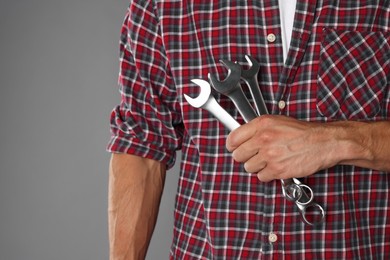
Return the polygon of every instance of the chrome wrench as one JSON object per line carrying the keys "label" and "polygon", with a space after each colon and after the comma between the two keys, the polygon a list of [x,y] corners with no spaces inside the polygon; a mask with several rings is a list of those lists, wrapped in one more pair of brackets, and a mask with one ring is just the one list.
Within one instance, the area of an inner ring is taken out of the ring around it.
{"label": "chrome wrench", "polygon": [[242,69],[241,72],[241,78],[244,80],[248,87],[250,91],[252,97],[254,101],[255,107],[258,115],[261,115],[268,114],[268,111],[265,105],[265,103],[259,87],[258,80],[257,78],[260,67],[260,65],[255,59],[248,55],[244,55],[250,67],[246,70]]}
{"label": "chrome wrench", "polygon": [[184,94],[185,99],[191,106],[204,109],[208,111],[216,117],[226,127],[231,130],[238,128],[240,125],[226,110],[222,108],[212,95],[211,93],[211,89],[210,85],[207,81],[199,79],[193,79],[192,82],[196,84],[200,87],[200,92],[197,98],[192,98],[188,96],[189,95]]}
{"label": "chrome wrench", "polygon": [[239,64],[226,60],[219,61],[228,69],[228,74],[225,80],[219,81],[215,75],[211,74],[208,75],[212,87],[220,93],[229,97],[233,102],[246,122],[248,122],[253,119],[257,117],[257,116],[249,102],[246,97],[240,85],[241,71],[241,67]]}

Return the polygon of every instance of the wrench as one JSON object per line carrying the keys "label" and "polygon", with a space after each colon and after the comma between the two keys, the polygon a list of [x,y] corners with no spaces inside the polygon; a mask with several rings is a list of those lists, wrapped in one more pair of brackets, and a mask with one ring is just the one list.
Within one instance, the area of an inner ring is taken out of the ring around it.
{"label": "wrench", "polygon": [[212,95],[211,93],[211,89],[210,85],[207,81],[199,79],[193,79],[192,82],[196,84],[200,87],[200,93],[197,98],[192,98],[185,94],[184,95],[187,102],[192,106],[198,108],[203,108],[211,113],[222,123],[231,131],[239,127],[240,125],[230,114],[226,112],[226,110],[222,108]]}
{"label": "wrench", "polygon": [[260,65],[255,59],[248,55],[245,55],[245,57],[248,62],[250,66],[249,69],[245,70],[241,69],[241,78],[244,80],[248,87],[254,100],[255,107],[258,114],[259,115],[269,114],[268,113],[268,111],[265,105],[265,103],[262,95],[259,88],[258,80],[257,78],[260,67]]}
{"label": "wrench", "polygon": [[219,60],[228,70],[228,74],[225,80],[219,81],[215,75],[211,74],[208,75],[210,82],[214,89],[220,93],[229,97],[234,103],[246,122],[250,121],[257,117],[257,116],[249,102],[245,96],[240,85],[241,72],[242,70],[240,65],[236,63],[226,60]]}

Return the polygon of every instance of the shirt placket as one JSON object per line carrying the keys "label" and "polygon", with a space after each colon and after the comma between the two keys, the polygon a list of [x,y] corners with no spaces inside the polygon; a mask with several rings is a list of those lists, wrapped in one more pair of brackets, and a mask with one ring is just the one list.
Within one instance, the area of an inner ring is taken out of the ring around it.
{"label": "shirt placket", "polygon": [[280,75],[278,93],[274,96],[276,97],[274,110],[276,114],[285,115],[289,114],[289,107],[290,85],[294,82],[295,76],[305,54],[306,49],[310,39],[315,18],[315,11],[317,3],[317,0],[305,1],[297,0],[296,13],[294,18],[294,22],[291,43],[286,62]]}
{"label": "shirt placket", "polygon": [[[294,81],[295,76],[305,53],[305,50],[309,41],[315,17],[316,0],[306,1],[298,0],[294,20],[293,30],[291,42],[291,47],[288,52],[286,63],[284,65],[282,55],[276,55],[270,58],[271,64],[277,64],[278,68],[274,65],[271,69],[273,71],[281,71],[271,80],[278,85],[276,91],[273,95],[272,105],[271,110],[273,114],[288,115],[289,107],[290,86]],[[268,226],[263,229],[264,233],[261,251],[262,255],[262,259],[273,258],[277,256],[272,251],[279,250],[283,250],[283,230],[284,232],[283,216],[286,212],[286,203],[291,203],[282,198],[275,196],[271,196],[274,208],[270,207],[265,207],[265,214],[270,213],[269,218],[265,218]],[[275,12],[276,17],[267,17],[266,22],[266,37],[268,53],[283,53],[281,40],[282,41],[279,12]],[[267,193],[271,192],[271,186],[267,185],[265,189]],[[278,1],[271,1],[272,5],[278,7]],[[279,192],[280,188],[276,188],[273,192]],[[281,260],[286,256],[280,255]],[[300,228],[303,225],[295,225]],[[278,212],[283,214],[274,214]]]}
{"label": "shirt placket", "polygon": [[[271,1],[264,1],[264,22],[265,24],[263,32],[264,42],[264,48],[261,52],[261,54],[266,56],[261,57],[261,68],[259,82],[260,82],[260,86],[265,92],[269,91],[266,95],[267,102],[271,104],[269,111],[273,114],[275,113],[275,101],[278,96],[280,96],[278,83],[280,75],[283,69],[283,55],[282,34],[279,9],[278,0],[273,0]],[[260,252],[261,258],[259,259],[273,259],[273,252],[279,248],[280,239],[279,238],[280,235],[275,220],[277,204],[279,203],[277,194],[280,190],[279,187],[280,183],[276,181],[277,182],[264,183],[259,185],[264,185],[264,191],[265,195],[264,200],[264,217],[262,225],[262,240]]]}

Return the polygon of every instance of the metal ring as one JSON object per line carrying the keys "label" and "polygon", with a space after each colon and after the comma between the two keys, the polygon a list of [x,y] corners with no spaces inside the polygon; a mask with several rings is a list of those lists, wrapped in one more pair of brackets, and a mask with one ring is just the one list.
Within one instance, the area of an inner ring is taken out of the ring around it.
{"label": "metal ring", "polygon": [[303,191],[299,184],[292,183],[288,185],[283,187],[285,196],[288,200],[296,202],[300,200],[303,194]]}
{"label": "metal ring", "polygon": [[[301,205],[307,205],[312,202],[314,198],[314,194],[312,189],[308,186],[304,184],[299,184],[301,185],[298,185],[301,190],[301,192],[302,196],[297,200],[296,199],[296,203],[300,204]],[[311,195],[307,195],[307,194],[304,189],[304,188],[308,190],[310,194]],[[300,201],[301,198],[308,200],[306,201]],[[305,194],[305,196],[302,195]]]}
{"label": "metal ring", "polygon": [[[303,221],[307,224],[312,226],[320,224],[325,221],[325,213],[324,209],[318,204],[316,203],[312,203],[304,207],[300,211]],[[310,211],[313,212],[318,212],[317,216],[319,216],[321,217],[318,221],[317,218],[314,218],[313,221],[309,221],[306,216],[307,210],[308,208],[312,208],[314,207],[320,210],[318,211]]]}

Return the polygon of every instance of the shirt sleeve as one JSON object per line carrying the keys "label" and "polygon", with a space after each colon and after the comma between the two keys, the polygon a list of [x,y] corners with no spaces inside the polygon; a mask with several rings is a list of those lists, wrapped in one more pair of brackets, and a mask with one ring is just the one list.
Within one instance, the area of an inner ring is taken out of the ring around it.
{"label": "shirt sleeve", "polygon": [[127,153],[159,161],[165,163],[168,168],[172,167],[175,161],[176,150],[180,149],[182,138],[183,126],[179,103],[168,60],[165,52],[156,11],[151,1],[132,1],[128,9],[122,26],[120,42],[120,70],[118,82],[120,88],[121,102],[113,110],[110,117],[111,135],[107,150],[116,153]]}

